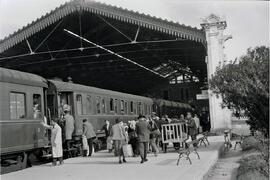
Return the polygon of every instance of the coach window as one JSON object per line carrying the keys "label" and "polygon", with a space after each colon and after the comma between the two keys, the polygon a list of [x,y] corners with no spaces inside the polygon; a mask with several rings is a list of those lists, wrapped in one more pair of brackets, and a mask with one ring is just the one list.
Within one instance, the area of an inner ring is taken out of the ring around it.
{"label": "coach window", "polygon": [[124,106],[124,110],[125,114],[128,114],[128,104],[125,100]]}
{"label": "coach window", "polygon": [[92,106],[91,96],[89,95],[87,95],[86,98],[86,114],[91,114]]}
{"label": "coach window", "polygon": [[110,111],[114,111],[114,99],[112,98],[110,98]]}
{"label": "coach window", "polygon": [[106,99],[102,98],[102,113],[105,114],[106,112],[106,105],[105,100]]}
{"label": "coach window", "polygon": [[98,96],[96,100],[96,102],[97,114],[100,114],[101,112],[101,97]]}
{"label": "coach window", "polygon": [[41,118],[41,95],[39,94],[33,94],[33,117],[34,119],[38,119]]}
{"label": "coach window", "polygon": [[144,114],[147,115],[148,114],[147,110],[147,106],[148,105],[144,104]]}
{"label": "coach window", "polygon": [[137,114],[137,111],[136,102],[133,102],[134,106],[133,105],[133,110],[134,114]]}
{"label": "coach window", "polygon": [[114,112],[117,113],[118,113],[118,107],[117,109],[118,104],[117,106],[118,103],[118,100],[116,99],[114,99]]}
{"label": "coach window", "polygon": [[122,99],[120,102],[120,109],[121,113],[124,113],[124,101]]}
{"label": "coach window", "polygon": [[130,105],[130,112],[133,113],[134,112],[133,107],[133,102],[131,100]]}
{"label": "coach window", "polygon": [[138,102],[137,107],[137,112],[138,114],[142,114],[142,111],[141,102]]}
{"label": "coach window", "polygon": [[13,119],[18,119],[25,118],[26,114],[25,103],[25,94],[21,93],[17,93],[13,92],[11,93],[10,94],[10,118]]}
{"label": "coach window", "polygon": [[77,111],[78,115],[82,115],[82,95],[78,94],[76,96],[76,103]]}

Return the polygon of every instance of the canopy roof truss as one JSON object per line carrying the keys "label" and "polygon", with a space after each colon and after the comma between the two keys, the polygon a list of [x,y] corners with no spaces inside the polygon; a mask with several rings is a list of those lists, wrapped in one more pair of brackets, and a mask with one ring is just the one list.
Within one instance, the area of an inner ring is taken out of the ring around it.
{"label": "canopy roof truss", "polygon": [[[206,66],[205,62],[206,50],[205,36],[203,31],[198,29],[143,14],[112,6],[91,1],[75,0],[63,5],[19,30],[8,37],[0,41],[0,66],[35,73],[41,75],[47,78],[59,77],[65,80],[68,76],[72,77],[74,82],[116,90],[139,94],[143,93],[149,88],[161,83],[168,82],[172,76],[181,71],[189,72],[204,82],[206,78]],[[165,66],[160,70],[156,69],[161,65]]]}

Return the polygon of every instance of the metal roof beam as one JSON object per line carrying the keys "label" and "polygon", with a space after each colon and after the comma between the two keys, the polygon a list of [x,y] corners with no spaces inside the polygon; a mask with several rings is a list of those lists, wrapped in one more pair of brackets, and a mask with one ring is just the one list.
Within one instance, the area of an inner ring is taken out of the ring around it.
{"label": "metal roof beam", "polygon": [[134,64],[142,68],[155,74],[163,78],[165,78],[164,76],[146,67],[131,60],[127,58],[122,56],[123,55],[119,55],[119,54],[112,51],[101,46],[86,39],[68,30],[65,29],[63,30],[74,36],[78,38],[80,38],[85,41],[95,46],[108,52],[118,57]]}

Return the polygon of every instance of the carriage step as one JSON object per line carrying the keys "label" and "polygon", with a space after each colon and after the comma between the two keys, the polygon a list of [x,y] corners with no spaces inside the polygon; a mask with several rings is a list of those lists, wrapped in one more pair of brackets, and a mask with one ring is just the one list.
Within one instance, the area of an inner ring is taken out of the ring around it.
{"label": "carriage step", "polygon": [[52,154],[46,154],[41,157],[46,158],[52,157]]}
{"label": "carriage step", "polygon": [[8,160],[4,160],[4,163],[8,165],[13,165],[18,163],[18,161],[9,159]]}

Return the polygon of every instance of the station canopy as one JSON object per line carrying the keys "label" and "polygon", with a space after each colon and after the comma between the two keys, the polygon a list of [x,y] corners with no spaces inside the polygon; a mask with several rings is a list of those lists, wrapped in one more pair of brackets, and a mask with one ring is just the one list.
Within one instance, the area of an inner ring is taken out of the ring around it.
{"label": "station canopy", "polygon": [[3,67],[37,74],[49,79],[59,78],[65,81],[71,76],[73,82],[113,90],[137,94],[143,94],[146,90],[167,82],[181,74],[190,73],[202,82],[206,81],[207,73],[205,60],[206,52],[206,43],[205,34],[203,30],[166,20],[98,2],[82,0],[75,0],[64,4],[22,28],[0,41],[0,67]]}

